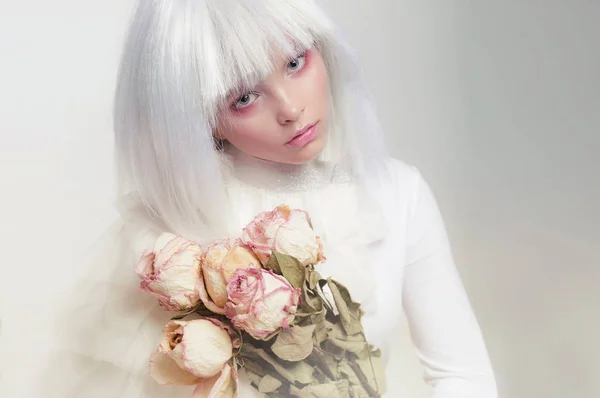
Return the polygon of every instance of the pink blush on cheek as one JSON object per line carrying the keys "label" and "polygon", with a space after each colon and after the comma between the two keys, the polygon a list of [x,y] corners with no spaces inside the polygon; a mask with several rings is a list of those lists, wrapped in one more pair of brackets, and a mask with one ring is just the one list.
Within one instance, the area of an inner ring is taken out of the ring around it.
{"label": "pink blush on cheek", "polygon": [[311,66],[312,62],[313,53],[311,52],[314,50],[307,50],[305,54],[304,55],[305,59],[305,63],[302,68],[302,69],[295,73],[295,75],[301,75]]}
{"label": "pink blush on cheek", "polygon": [[231,114],[232,112],[233,116],[244,116],[251,112],[254,107],[255,104],[253,102],[253,104],[247,107],[240,109],[232,108],[231,110]]}
{"label": "pink blush on cheek", "polygon": [[232,105],[229,107],[231,115],[234,117],[239,116],[239,117],[243,117],[249,115],[254,110],[257,105],[257,103],[262,99],[258,98],[252,103],[252,104],[244,108],[236,108]]}

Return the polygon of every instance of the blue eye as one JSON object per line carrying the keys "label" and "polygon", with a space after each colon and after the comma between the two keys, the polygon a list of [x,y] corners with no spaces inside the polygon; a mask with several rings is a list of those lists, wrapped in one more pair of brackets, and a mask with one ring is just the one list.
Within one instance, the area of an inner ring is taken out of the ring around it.
{"label": "blue eye", "polygon": [[287,66],[288,68],[291,72],[295,72],[302,69],[305,64],[306,60],[306,54],[304,54],[290,61]]}
{"label": "blue eye", "polygon": [[258,97],[258,95],[254,93],[246,93],[242,95],[238,98],[238,100],[232,106],[236,109],[242,109],[247,107],[251,105]]}

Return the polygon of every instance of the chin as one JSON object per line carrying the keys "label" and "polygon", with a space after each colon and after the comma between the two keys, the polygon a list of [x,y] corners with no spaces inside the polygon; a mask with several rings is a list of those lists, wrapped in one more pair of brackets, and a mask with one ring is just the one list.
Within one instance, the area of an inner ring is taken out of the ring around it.
{"label": "chin", "polygon": [[291,157],[285,160],[285,163],[296,164],[301,165],[312,161],[318,157],[324,148],[324,144],[323,139],[319,138],[309,143],[298,151]]}

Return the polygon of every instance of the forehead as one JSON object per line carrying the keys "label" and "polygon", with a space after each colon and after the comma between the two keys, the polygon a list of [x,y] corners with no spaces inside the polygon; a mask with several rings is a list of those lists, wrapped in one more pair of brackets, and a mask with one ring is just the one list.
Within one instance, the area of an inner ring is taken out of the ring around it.
{"label": "forehead", "polygon": [[254,70],[254,73],[246,76],[235,76],[232,70],[232,86],[229,88],[228,93],[234,93],[241,90],[246,90],[254,88],[276,71],[283,69],[291,61],[313,46],[304,46],[294,42],[290,41],[290,49],[284,49],[275,45],[272,45],[268,52],[264,56],[269,59],[265,64],[264,68],[258,67]]}
{"label": "forehead", "polygon": [[[281,40],[265,40],[264,45],[249,42],[237,50],[229,49],[229,54],[225,53],[221,55],[223,63],[223,67],[222,71],[224,79],[224,87],[227,93],[231,93],[237,91],[251,89],[268,77],[275,71],[280,69],[285,63],[294,58],[312,46],[313,42],[312,38],[303,41],[287,36]],[[227,44],[224,45],[226,51]]]}
{"label": "forehead", "polygon": [[328,35],[331,28],[329,21],[312,1],[298,0],[219,0],[209,1],[212,5],[205,16],[209,19],[197,22],[201,28],[196,37],[195,53],[202,95],[202,101],[210,115],[235,91],[253,88],[272,73],[286,59],[292,58]]}

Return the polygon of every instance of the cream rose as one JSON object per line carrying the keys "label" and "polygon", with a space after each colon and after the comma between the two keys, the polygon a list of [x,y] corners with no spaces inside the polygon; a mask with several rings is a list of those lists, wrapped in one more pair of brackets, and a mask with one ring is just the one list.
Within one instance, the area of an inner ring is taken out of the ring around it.
{"label": "cream rose", "polygon": [[200,300],[198,287],[201,281],[200,272],[200,259],[202,252],[200,246],[191,241],[170,233],[163,233],[158,238],[152,251],[148,251],[143,254],[136,266],[136,272],[141,279],[140,288],[157,296],[162,307],[168,310],[178,311],[190,309],[197,305]]}
{"label": "cream rose", "polygon": [[162,341],[150,358],[150,372],[153,378],[160,384],[198,385],[194,393],[193,397],[233,397],[237,380],[230,366],[227,362],[232,358],[234,345],[229,333],[229,327],[216,319],[207,318],[188,321],[170,321],[164,328]]}
{"label": "cream rose", "polygon": [[235,273],[227,288],[228,294],[228,301],[225,306],[225,314],[233,323],[235,327],[244,330],[257,339],[265,339],[271,334],[283,328],[288,328],[294,319],[300,297],[300,289],[294,289],[285,278],[265,269],[251,268],[247,269],[238,269]]}
{"label": "cream rose", "polygon": [[208,379],[201,379],[192,395],[192,398],[236,398],[240,396],[236,392],[239,381],[237,379],[236,381],[237,375],[231,365],[225,364],[220,373]]}
{"label": "cream rose", "polygon": [[201,266],[205,284],[208,294],[214,303],[219,307],[223,308],[227,300],[227,285],[233,276],[236,270],[242,268],[260,268],[260,262],[253,252],[242,244],[239,239],[231,241],[220,241],[214,243],[206,249],[202,257]]}
{"label": "cream rose", "polygon": [[243,231],[242,242],[250,247],[255,253],[263,265],[267,264],[272,252],[275,251],[292,256],[305,265],[314,264],[325,260],[321,241],[313,229],[308,214],[304,211],[291,209],[285,205],[281,205],[273,210],[260,213]]}

